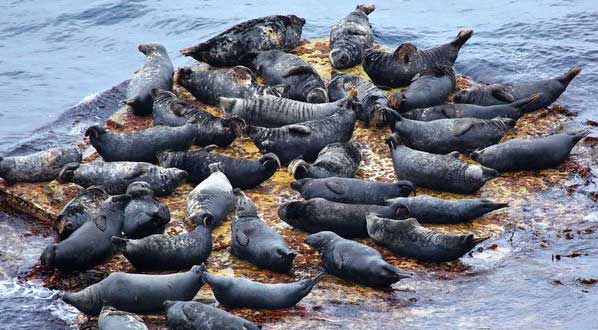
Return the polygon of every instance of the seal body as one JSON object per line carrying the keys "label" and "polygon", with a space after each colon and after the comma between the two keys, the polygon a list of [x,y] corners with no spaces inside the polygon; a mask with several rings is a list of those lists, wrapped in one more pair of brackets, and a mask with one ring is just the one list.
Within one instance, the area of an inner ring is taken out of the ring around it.
{"label": "seal body", "polygon": [[541,138],[535,139],[514,139],[479,150],[474,151],[471,155],[472,159],[477,161],[484,165],[502,172],[510,171],[533,170],[537,170],[556,167],[565,161],[569,156],[572,148],[583,138],[589,134],[589,131],[583,130],[584,131],[556,134]]}
{"label": "seal body", "polygon": [[114,272],[101,281],[75,293],[66,292],[62,298],[65,302],[75,307],[84,313],[90,315],[98,315],[103,306],[111,306],[119,310],[133,313],[144,314],[156,313],[163,310],[163,303],[168,300],[180,300],[187,301],[193,299],[204,283],[201,277],[201,266],[194,266],[186,272],[164,275],[151,275]]}
{"label": "seal body", "polygon": [[54,180],[58,175],[62,167],[69,163],[81,163],[82,155],[78,147],[73,146],[71,147],[63,147],[53,148],[24,156],[6,157],[0,157],[0,178],[8,182],[9,184],[17,182],[38,182]]}
{"label": "seal body", "polygon": [[408,86],[415,75],[430,68],[440,66],[446,66],[451,67],[456,60],[460,49],[463,45],[473,34],[473,30],[464,30],[459,32],[457,36],[452,42],[428,49],[418,50],[416,46],[410,43],[401,44],[393,53],[372,49],[366,52],[363,63],[364,70],[370,78],[376,85],[390,88]]}
{"label": "seal body", "polygon": [[368,204],[385,205],[387,199],[398,197],[404,197],[416,192],[416,186],[408,181],[404,180],[393,183],[385,182],[372,181],[354,178],[347,178],[331,177],[323,179],[313,179],[309,178],[297,180],[291,183],[291,188],[297,191],[306,199],[318,198],[319,197],[327,200],[341,203],[360,204]]}
{"label": "seal body", "polygon": [[459,154],[455,152],[448,155],[438,155],[412,149],[401,144],[400,140],[396,135],[392,135],[387,141],[391,150],[391,154],[396,175],[401,178],[413,182],[416,186],[442,191],[465,194],[475,193],[485,182],[497,176],[497,171],[483,166],[471,164],[463,161],[458,158]]}
{"label": "seal body", "polygon": [[158,233],[163,233],[166,226],[170,220],[170,211],[167,205],[160,202],[154,197],[154,193],[149,184],[142,181],[130,183],[127,189],[127,195],[131,196],[131,200],[125,209],[125,216],[123,230],[126,237],[135,239],[144,237]]}
{"label": "seal body", "polygon": [[310,292],[316,284],[320,281],[324,274],[323,273],[313,278],[290,283],[267,284],[253,281],[243,278],[217,275],[204,272],[202,276],[204,281],[210,286],[218,302],[226,306],[236,308],[269,309],[276,309],[289,308],[294,306]]}
{"label": "seal body", "polygon": [[353,177],[361,161],[361,154],[359,149],[359,145],[355,142],[348,142],[346,143],[333,143],[328,145],[320,151],[315,162],[311,165],[301,159],[294,160],[289,166],[289,170],[296,179],[310,178],[345,177]]}
{"label": "seal body", "polygon": [[73,163],[65,165],[60,172],[58,179],[61,182],[72,182],[84,187],[96,185],[101,185],[108,194],[121,194],[125,193],[128,185],[136,181],[142,181],[148,183],[156,196],[165,196],[171,194],[186,177],[187,173],[182,170],[174,168],[166,169],[149,163],[133,162],[111,162],[93,161],[95,162],[85,164]]}
{"label": "seal body", "polygon": [[226,176],[222,171],[220,163],[213,163],[208,166],[211,172],[210,176],[195,187],[189,194],[187,198],[187,218],[192,220],[196,224],[208,223],[210,227],[217,227],[222,223],[233,205],[233,188]]}
{"label": "seal body", "polygon": [[152,89],[157,88],[168,90],[172,90],[172,81],[174,72],[172,63],[164,46],[154,43],[142,44],[137,48],[146,56],[146,61],[143,67],[137,71],[130,81],[127,89],[125,102],[133,111],[137,115],[147,115],[152,113],[153,98]]}
{"label": "seal body", "polygon": [[411,276],[385,261],[380,253],[374,249],[366,245],[350,240],[341,237],[332,232],[324,231],[310,235],[305,239],[305,243],[316,249],[320,254],[322,261],[327,272],[338,277],[361,285],[373,287],[387,287],[403,278]]}
{"label": "seal body", "polygon": [[296,47],[299,43],[305,19],[292,15],[274,15],[250,20],[244,22],[236,25],[210,39],[195,46],[189,47],[181,50],[181,53],[186,56],[190,56],[199,61],[206,62],[213,66],[233,66],[241,64],[241,59],[250,52],[259,51],[265,51],[273,49],[290,50]]}
{"label": "seal body", "polygon": [[416,75],[405,93],[396,93],[389,95],[389,105],[400,112],[404,112],[413,109],[430,107],[446,103],[450,94],[456,88],[456,81],[455,74],[452,67],[442,66],[438,66],[427,69]]}
{"label": "seal body", "polygon": [[58,214],[56,220],[56,227],[61,239],[65,239],[85,223],[93,220],[95,217],[100,206],[109,196],[101,186],[91,186],[81,191],[70,201],[64,206]]}
{"label": "seal body", "polygon": [[98,318],[98,329],[101,330],[148,330],[148,328],[140,317],[134,314],[117,310],[108,306],[102,307],[102,309]]}
{"label": "seal body", "polygon": [[393,220],[380,217],[374,214],[367,215],[367,229],[370,236],[375,242],[389,249],[399,256],[425,261],[431,261],[440,262],[456,260],[472,249],[479,243],[485,239],[474,238],[474,234],[462,235],[446,235],[438,233],[423,227],[419,224],[417,220],[412,218],[404,220]]}
{"label": "seal body", "polygon": [[264,222],[258,215],[254,203],[240,190],[236,188],[235,193],[236,200],[235,213],[231,227],[231,253],[241,259],[246,260],[256,265],[261,268],[266,268],[281,273],[285,273],[289,271],[292,266],[293,261],[297,253],[289,247],[284,238]]}
{"label": "seal body", "polygon": [[167,301],[163,304],[166,309],[166,320],[170,330],[177,330],[199,329],[206,330],[234,330],[238,329],[249,330],[258,330],[261,328],[251,322],[220,309],[195,301]]}
{"label": "seal body", "polygon": [[360,64],[363,59],[365,49],[372,47],[374,37],[372,29],[367,16],[376,9],[372,3],[368,5],[358,5],[355,10],[333,26],[330,35],[330,52],[329,59],[332,66],[337,69],[345,69]]}

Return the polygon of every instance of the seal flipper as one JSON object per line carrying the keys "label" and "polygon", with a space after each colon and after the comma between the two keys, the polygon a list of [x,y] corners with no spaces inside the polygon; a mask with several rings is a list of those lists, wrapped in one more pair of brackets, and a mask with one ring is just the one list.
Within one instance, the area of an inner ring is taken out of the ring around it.
{"label": "seal flipper", "polygon": [[406,278],[410,278],[414,275],[413,274],[406,272],[405,272],[394,266],[390,264],[386,263],[382,265],[382,269],[388,272],[388,273],[392,274],[392,276],[397,278],[397,280],[398,280]]}
{"label": "seal flipper", "polygon": [[536,109],[535,103],[544,95],[541,93],[535,93],[530,96],[526,98],[513,102],[509,105],[519,110],[520,115]]}
{"label": "seal flipper", "polygon": [[455,39],[451,43],[451,45],[456,46],[454,47],[460,48],[470,39],[473,34],[473,30],[469,29],[468,30],[464,30],[460,31]]}
{"label": "seal flipper", "polygon": [[292,174],[295,179],[301,179],[306,177],[308,172],[309,166],[309,164],[304,160],[300,157],[298,158],[293,160],[288,166],[289,173]]}
{"label": "seal flipper", "polygon": [[290,89],[290,85],[286,84],[280,84],[276,85],[267,87],[266,94],[275,96],[280,97],[286,98]]}
{"label": "seal flipper", "polygon": [[345,194],[346,190],[341,184],[334,182],[329,181],[325,183],[326,187],[336,194],[338,195],[342,195]]}
{"label": "seal flipper", "polygon": [[573,66],[568,72],[557,78],[566,88],[570,82],[581,72],[581,68],[576,66]]}
{"label": "seal flipper", "polygon": [[457,136],[461,136],[474,127],[474,124],[471,122],[462,122],[464,123],[460,123],[453,125],[452,130],[453,135]]}
{"label": "seal flipper", "polygon": [[232,68],[232,72],[233,72],[235,78],[239,80],[251,80],[253,76],[253,72],[248,68],[244,66],[240,65],[239,65]]}
{"label": "seal flipper", "polygon": [[308,135],[312,132],[310,127],[304,125],[296,124],[292,124],[287,126],[290,133],[294,133],[302,135]]}
{"label": "seal flipper", "polygon": [[332,255],[334,266],[339,270],[341,270],[343,267],[343,262],[344,262],[342,254],[336,249],[334,249]]}
{"label": "seal flipper", "polygon": [[237,231],[235,237],[236,237],[236,241],[242,246],[246,246],[249,244],[250,240],[248,236],[241,230],[239,231]]}
{"label": "seal flipper", "polygon": [[514,97],[511,93],[510,88],[506,86],[502,86],[498,85],[500,86],[492,86],[491,88],[491,92],[492,96],[501,101],[511,103],[515,101]]}
{"label": "seal flipper", "polygon": [[410,59],[411,55],[417,52],[417,48],[414,44],[410,43],[404,43],[400,45],[399,45],[393,54],[394,58],[400,62],[406,64],[410,62]]}
{"label": "seal flipper", "polygon": [[294,75],[309,74],[314,74],[319,76],[319,75],[315,70],[314,68],[308,65],[300,65],[302,66],[297,66],[290,69],[285,73],[281,77],[286,78]]}
{"label": "seal flipper", "polygon": [[112,236],[111,240],[112,242],[112,249],[114,253],[124,253],[126,250],[127,244],[129,240],[127,239],[116,236]]}
{"label": "seal flipper", "polygon": [[356,10],[359,10],[363,12],[367,15],[368,15],[374,11],[376,7],[375,6],[374,4],[359,4],[361,5],[357,5]]}

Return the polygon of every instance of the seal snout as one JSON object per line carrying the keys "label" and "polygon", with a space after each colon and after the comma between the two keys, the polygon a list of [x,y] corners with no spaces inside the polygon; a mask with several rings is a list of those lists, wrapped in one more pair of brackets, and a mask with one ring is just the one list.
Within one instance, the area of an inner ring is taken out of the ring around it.
{"label": "seal snout", "polygon": [[336,48],[331,51],[329,57],[331,64],[334,68],[341,69],[349,67],[350,57],[347,51],[341,48]]}

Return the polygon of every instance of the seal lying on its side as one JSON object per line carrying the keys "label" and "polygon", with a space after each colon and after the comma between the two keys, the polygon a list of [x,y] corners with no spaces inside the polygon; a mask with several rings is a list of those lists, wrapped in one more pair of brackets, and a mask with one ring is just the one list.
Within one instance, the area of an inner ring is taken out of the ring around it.
{"label": "seal lying on its side", "polygon": [[297,191],[306,199],[310,199],[319,197],[331,201],[343,203],[360,204],[368,204],[385,205],[387,199],[398,197],[405,197],[416,191],[416,187],[412,182],[404,180],[392,183],[386,182],[381,182],[352,178],[344,178],[332,177],[323,179],[313,179],[309,178],[297,180],[291,183],[291,188]]}
{"label": "seal lying on its side", "polygon": [[295,179],[310,178],[345,177],[353,177],[361,161],[360,145],[356,142],[349,142],[347,143],[333,143],[328,145],[320,151],[315,162],[311,165],[301,159],[294,160],[288,165],[289,172],[293,175]]}
{"label": "seal lying on its side", "polygon": [[65,302],[75,307],[86,314],[94,316],[99,314],[103,306],[111,306],[119,310],[133,313],[146,314],[157,313],[163,311],[163,303],[168,300],[180,300],[187,301],[193,299],[204,283],[201,277],[202,269],[196,265],[186,272],[164,275],[154,275],[114,272],[101,281],[75,293],[67,292],[61,297]]}
{"label": "seal lying on its side", "polygon": [[172,90],[172,81],[174,72],[172,63],[164,46],[154,43],[142,44],[138,46],[139,51],[146,55],[146,60],[144,66],[138,70],[130,81],[127,89],[126,98],[123,102],[129,106],[136,115],[147,115],[152,113],[153,100],[152,89],[157,88],[168,90]]}
{"label": "seal lying on its side", "polygon": [[561,164],[568,158],[572,148],[583,138],[589,134],[589,130],[581,130],[583,131],[556,134],[541,138],[535,139],[514,139],[479,150],[474,151],[470,157],[484,165],[502,172],[510,171],[533,170],[537,170],[555,167]]}
{"label": "seal lying on its side", "polygon": [[373,287],[387,287],[401,279],[410,277],[411,275],[386,262],[378,251],[368,246],[348,239],[344,239],[332,232],[326,231],[310,235],[305,239],[305,243],[318,250],[321,256],[322,261],[327,272],[340,278],[362,285]]}
{"label": "seal lying on its side", "polygon": [[108,194],[124,194],[129,184],[136,181],[140,181],[147,182],[157,196],[163,196],[170,195],[187,176],[186,172],[182,170],[174,168],[164,168],[149,163],[133,162],[111,162],[93,161],[95,162],[85,164],[73,163],[65,165],[60,172],[57,180],[62,183],[71,182],[75,183],[85,188],[95,185],[101,185]]}
{"label": "seal lying on its side", "polygon": [[182,301],[167,301],[163,303],[166,310],[166,319],[169,329],[174,330],[200,329],[205,330],[258,330],[262,328],[251,322],[220,309],[199,302],[193,301],[184,302]]}
{"label": "seal lying on its side", "polygon": [[117,310],[112,307],[108,306],[104,306],[101,311],[100,315],[98,319],[98,330],[148,330],[148,328],[140,317],[134,314]]}
{"label": "seal lying on its side", "polygon": [[170,212],[169,207],[156,199],[153,191],[148,183],[142,181],[138,181],[130,184],[127,189],[126,194],[130,196],[131,200],[125,209],[125,216],[123,230],[126,237],[134,239],[141,238],[154,234],[163,233],[167,224],[170,222]]}
{"label": "seal lying on its side", "polygon": [[92,186],[80,191],[72,200],[71,200],[64,206],[58,214],[55,222],[55,226],[62,240],[66,239],[68,237],[85,223],[93,220],[95,217],[100,206],[109,196],[101,186]]}
{"label": "seal lying on its side", "polygon": [[82,159],[81,151],[75,146],[59,147],[49,149],[24,156],[6,157],[0,157],[0,177],[9,184],[20,182],[37,182],[48,181],[56,179],[62,167],[70,163],[79,163]]}
{"label": "seal lying on its side", "polygon": [[289,308],[294,306],[309,293],[317,283],[321,280],[325,273],[322,273],[313,278],[290,283],[285,283],[269,284],[252,281],[244,278],[215,275],[204,271],[201,278],[211,287],[215,297],[219,303],[232,308],[275,309]]}
{"label": "seal lying on its side", "polygon": [[370,236],[375,242],[387,248],[402,257],[411,258],[423,261],[431,261],[440,262],[456,260],[471,250],[478,244],[487,238],[474,238],[474,234],[464,235],[444,235],[425,228],[420,225],[416,219],[412,218],[404,220],[395,220],[383,218],[372,213],[367,216],[367,229]]}
{"label": "seal lying on its side", "polygon": [[337,69],[342,69],[351,67],[362,63],[365,48],[369,48],[373,45],[374,35],[367,16],[376,9],[373,4],[365,4],[363,5],[358,5],[355,10],[333,26],[330,35],[330,52],[329,59],[332,66]]}
{"label": "seal lying on its side", "polygon": [[187,198],[187,219],[189,219],[198,225],[206,223],[212,228],[221,225],[231,208],[234,202],[233,195],[233,188],[225,175],[222,171],[221,163],[212,163],[208,165],[211,172],[210,176],[195,187],[189,194]]}
{"label": "seal lying on its side", "polygon": [[456,80],[454,71],[452,67],[442,66],[427,69],[416,75],[405,93],[394,93],[388,96],[388,103],[390,107],[401,112],[405,112],[412,109],[423,108],[439,105],[446,103],[450,94],[456,88]]}

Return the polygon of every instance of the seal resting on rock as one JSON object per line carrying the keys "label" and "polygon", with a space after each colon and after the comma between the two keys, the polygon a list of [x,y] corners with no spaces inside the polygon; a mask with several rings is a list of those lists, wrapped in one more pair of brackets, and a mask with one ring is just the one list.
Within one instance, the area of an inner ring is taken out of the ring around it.
{"label": "seal resting on rock", "polygon": [[369,22],[368,15],[375,10],[375,6],[372,4],[357,5],[355,10],[333,26],[330,35],[330,49],[329,59],[332,66],[337,69],[343,69],[355,66],[362,63],[365,49],[372,47],[374,36],[371,26]]}
{"label": "seal resting on rock", "polygon": [[442,66],[430,68],[416,75],[405,93],[394,93],[388,96],[388,103],[390,107],[400,112],[404,112],[412,109],[423,108],[439,105],[446,103],[450,94],[456,88],[456,80],[454,71],[452,67]]}
{"label": "seal resting on rock", "polygon": [[166,320],[170,330],[177,330],[199,329],[206,330],[234,330],[238,329],[247,330],[258,330],[262,328],[256,325],[251,322],[220,309],[195,301],[167,301],[163,304],[166,310]]}
{"label": "seal resting on rock", "polygon": [[68,237],[85,223],[93,220],[95,217],[100,206],[109,196],[101,186],[91,186],[82,190],[71,200],[64,206],[58,214],[55,222],[55,226],[62,240],[66,239]]}
{"label": "seal resting on rock", "polygon": [[195,187],[189,194],[187,198],[187,218],[197,224],[207,223],[213,228],[221,225],[231,208],[234,202],[233,195],[233,188],[226,176],[222,171],[222,167],[220,163],[210,163],[209,168],[211,175]]}
{"label": "seal resting on rock", "polygon": [[356,142],[348,142],[346,143],[333,143],[328,145],[320,151],[315,162],[311,165],[301,159],[294,160],[288,165],[289,171],[293,175],[295,179],[310,178],[345,177],[353,177],[361,161],[360,145]]}
{"label": "seal resting on rock", "polygon": [[102,309],[98,318],[98,330],[148,330],[148,328],[140,317],[132,313],[125,312],[116,310],[112,307],[108,306],[104,306]]}
{"label": "seal resting on rock", "polygon": [[61,147],[53,148],[31,154],[25,156],[5,157],[0,157],[0,177],[9,184],[20,182],[39,182],[48,181],[56,179],[62,167],[70,163],[79,163],[82,159],[81,151],[75,146]]}
{"label": "seal resting on rock", "polygon": [[125,209],[125,216],[123,230],[126,237],[136,239],[159,233],[163,233],[166,226],[170,220],[170,211],[167,205],[162,203],[155,198],[153,191],[148,183],[142,181],[138,181],[130,184],[127,189],[126,194],[130,196],[131,200]]}

